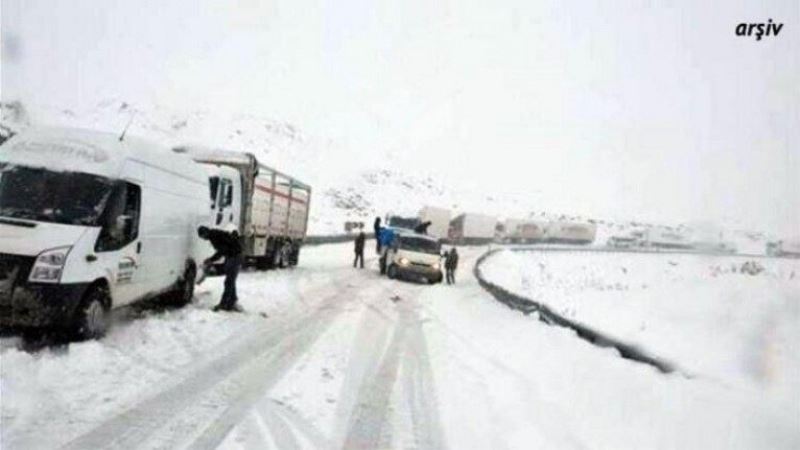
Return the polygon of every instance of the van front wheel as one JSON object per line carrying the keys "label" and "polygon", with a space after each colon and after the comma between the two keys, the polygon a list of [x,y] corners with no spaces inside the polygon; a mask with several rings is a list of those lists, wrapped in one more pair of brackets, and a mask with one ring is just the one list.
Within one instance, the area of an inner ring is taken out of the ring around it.
{"label": "van front wheel", "polygon": [[75,335],[80,340],[99,339],[105,335],[110,324],[109,311],[109,294],[107,289],[101,286],[93,286],[85,295],[77,311],[77,315],[75,323]]}

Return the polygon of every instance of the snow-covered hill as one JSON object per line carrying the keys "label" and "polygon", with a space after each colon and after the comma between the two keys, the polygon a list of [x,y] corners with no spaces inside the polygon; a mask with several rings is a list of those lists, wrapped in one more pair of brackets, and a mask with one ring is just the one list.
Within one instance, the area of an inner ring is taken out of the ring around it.
{"label": "snow-covered hill", "polygon": [[[475,179],[454,179],[438,172],[423,160],[410,160],[393,148],[363,150],[346,147],[347,143],[305,134],[300,126],[273,118],[241,113],[228,113],[216,110],[177,111],[159,106],[136,105],[120,99],[106,99],[87,109],[71,109],[24,105],[18,102],[0,103],[0,137],[36,125],[65,126],[119,132],[130,124],[128,132],[166,145],[197,144],[254,153],[262,162],[292,174],[312,185],[314,192],[310,230],[311,234],[334,234],[343,232],[345,220],[370,222],[373,217],[389,212],[404,215],[414,215],[425,205],[448,208],[455,212],[478,212],[495,215],[501,220],[507,218],[524,218],[568,220],[596,220],[599,227],[597,244],[604,244],[608,236],[625,233],[638,225],[640,211],[598,215],[596,211],[581,211],[575,198],[580,192],[562,192],[558,195],[548,194],[536,189],[534,180],[529,192],[508,191],[498,184]],[[754,233],[731,233],[730,240],[746,244],[747,248],[763,250],[765,235],[754,240],[746,236]]]}

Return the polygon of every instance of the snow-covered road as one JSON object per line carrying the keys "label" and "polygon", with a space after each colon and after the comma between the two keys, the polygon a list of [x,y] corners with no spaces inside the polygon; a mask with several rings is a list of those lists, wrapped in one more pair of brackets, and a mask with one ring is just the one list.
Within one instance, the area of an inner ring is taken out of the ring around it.
{"label": "snow-covered road", "polygon": [[210,312],[221,290],[221,279],[207,280],[193,306],[180,310],[149,312],[122,320],[105,339],[27,353],[19,349],[18,339],[2,338],[1,362],[2,448],[223,448],[227,449],[304,448],[788,448],[800,446],[800,424],[784,404],[760,401],[762,393],[707,379],[664,374],[576,338],[573,332],[544,324],[504,307],[481,289],[471,274],[471,266],[484,249],[464,249],[457,287],[397,282],[378,277],[373,259],[363,271],[350,268],[351,245],[329,245],[304,249],[300,267],[293,270],[241,275],[240,296],[246,315]]}

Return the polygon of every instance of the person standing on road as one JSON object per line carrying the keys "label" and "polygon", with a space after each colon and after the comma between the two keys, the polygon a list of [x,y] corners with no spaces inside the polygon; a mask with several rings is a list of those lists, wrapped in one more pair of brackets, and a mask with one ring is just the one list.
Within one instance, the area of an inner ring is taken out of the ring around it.
{"label": "person standing on road", "polygon": [[376,217],[375,219],[373,229],[374,227],[374,234],[376,241],[376,253],[379,254],[381,253],[381,242],[379,238],[379,236],[381,228],[381,221],[380,217]]}
{"label": "person standing on road", "polygon": [[457,270],[458,262],[458,254],[454,246],[447,255],[445,262],[446,276],[447,280],[447,284],[455,284],[455,271]]}
{"label": "person standing on road", "polygon": [[224,285],[224,289],[220,303],[213,308],[214,311],[224,310],[225,311],[239,311],[241,310],[237,305],[238,298],[236,290],[236,281],[242,261],[242,250],[237,231],[229,232],[208,228],[202,225],[198,230],[198,235],[201,239],[208,240],[215,249],[215,254],[204,261],[204,266],[209,266],[222,257],[225,257],[224,268],[225,278]]}
{"label": "person standing on road", "polygon": [[363,269],[364,267],[364,249],[366,236],[363,230],[363,224],[355,240],[355,258],[353,264],[354,269],[360,261],[360,268]]}

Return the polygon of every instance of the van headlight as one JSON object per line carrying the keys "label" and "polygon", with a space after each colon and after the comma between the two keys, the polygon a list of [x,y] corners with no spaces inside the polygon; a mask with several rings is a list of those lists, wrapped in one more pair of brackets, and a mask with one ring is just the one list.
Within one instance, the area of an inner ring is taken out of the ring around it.
{"label": "van headlight", "polygon": [[30,273],[29,282],[58,283],[61,277],[64,265],[71,247],[61,247],[58,248],[46,250],[38,255]]}
{"label": "van headlight", "polygon": [[440,270],[440,263],[436,262],[438,263],[434,263],[430,266],[435,270]]}
{"label": "van headlight", "polygon": [[404,257],[399,259],[399,264],[402,266],[407,266],[411,263],[410,262],[406,257],[405,259]]}

